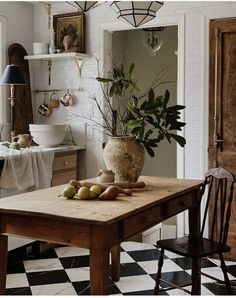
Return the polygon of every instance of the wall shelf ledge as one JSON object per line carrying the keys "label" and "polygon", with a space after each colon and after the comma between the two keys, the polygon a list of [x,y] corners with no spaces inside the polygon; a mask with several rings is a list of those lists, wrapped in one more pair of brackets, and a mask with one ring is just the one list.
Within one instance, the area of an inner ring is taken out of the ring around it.
{"label": "wall shelf ledge", "polygon": [[69,52],[65,53],[52,54],[34,55],[29,55],[24,57],[24,59],[29,60],[41,60],[48,61],[73,59],[83,60],[84,59],[89,58],[89,56],[88,54],[73,52]]}

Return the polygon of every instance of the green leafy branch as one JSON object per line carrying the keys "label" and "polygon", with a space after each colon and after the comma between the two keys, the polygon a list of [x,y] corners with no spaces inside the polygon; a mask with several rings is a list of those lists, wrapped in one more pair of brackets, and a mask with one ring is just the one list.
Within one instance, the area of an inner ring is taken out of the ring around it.
{"label": "green leafy branch", "polygon": [[140,104],[137,97],[133,96],[133,101],[127,104],[128,112],[127,117],[123,120],[131,131],[131,134],[135,136],[137,141],[143,144],[150,156],[154,156],[155,154],[153,148],[158,147],[158,143],[165,139],[170,143],[173,138],[182,148],[186,143],[186,139],[172,131],[182,131],[182,128],[187,124],[178,120],[182,117],[180,117],[180,111],[186,107],[181,105],[167,106],[170,98],[170,94],[167,89],[164,96],[155,96],[153,89],[150,89],[146,100]]}
{"label": "green leafy branch", "polygon": [[[134,74],[135,64],[131,63],[127,73],[125,73],[123,65],[119,67],[114,67],[107,77],[96,77],[97,81],[100,82],[104,98],[105,106],[110,113],[110,116],[105,112],[101,108],[96,100],[95,101],[105,123],[106,129],[113,136],[127,135],[128,130],[134,136],[139,143],[143,144],[143,145],[151,157],[155,155],[153,148],[156,148],[161,141],[165,139],[170,143],[173,138],[182,148],[186,143],[185,138],[177,134],[176,131],[182,131],[182,128],[187,124],[180,121],[181,117],[181,112],[186,106],[178,105],[169,106],[170,93],[166,89],[164,96],[160,95],[156,96],[154,90],[158,85],[157,83],[143,95],[139,97],[133,93],[141,91],[134,80]],[[109,122],[112,117],[112,123]]]}

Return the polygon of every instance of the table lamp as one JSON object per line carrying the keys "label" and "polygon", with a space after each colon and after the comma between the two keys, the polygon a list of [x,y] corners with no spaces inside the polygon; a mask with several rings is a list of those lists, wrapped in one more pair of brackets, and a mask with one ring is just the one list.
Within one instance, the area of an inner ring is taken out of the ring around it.
{"label": "table lamp", "polygon": [[12,141],[16,133],[15,130],[15,99],[14,91],[15,93],[14,86],[17,85],[26,85],[25,81],[21,72],[19,66],[15,65],[11,64],[13,65],[7,65],[5,70],[0,81],[0,84],[3,85],[10,85],[10,96],[9,101],[10,99],[11,113],[11,139]]}

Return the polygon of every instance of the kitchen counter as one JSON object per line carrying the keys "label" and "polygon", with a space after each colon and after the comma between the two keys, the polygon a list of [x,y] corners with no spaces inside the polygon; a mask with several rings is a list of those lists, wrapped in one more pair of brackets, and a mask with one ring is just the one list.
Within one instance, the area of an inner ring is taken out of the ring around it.
{"label": "kitchen counter", "polygon": [[59,152],[74,151],[87,149],[85,145],[61,145],[56,147],[50,148],[46,148],[38,146],[32,146],[29,148],[22,148],[21,150],[11,149],[8,148],[0,145],[0,160],[4,160],[6,155],[16,155],[20,153],[29,152],[36,152],[41,150],[44,151],[50,151]]}
{"label": "kitchen counter", "polygon": [[31,146],[30,149],[35,150],[35,149],[50,150],[54,150],[56,152],[75,151],[73,150],[82,150],[86,149],[86,146],[84,145],[59,145],[59,146],[51,148],[45,148],[38,146]]}

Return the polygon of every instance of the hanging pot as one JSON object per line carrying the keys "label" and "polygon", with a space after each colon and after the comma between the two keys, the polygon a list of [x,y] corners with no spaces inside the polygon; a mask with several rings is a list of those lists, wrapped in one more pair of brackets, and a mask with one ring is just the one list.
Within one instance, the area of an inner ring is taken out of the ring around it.
{"label": "hanging pot", "polygon": [[70,106],[72,106],[74,104],[74,100],[72,95],[70,94],[68,89],[67,88],[67,92],[60,101],[65,107]]}
{"label": "hanging pot", "polygon": [[60,103],[58,94],[55,92],[54,92],[50,95],[49,104],[49,108],[54,109],[59,107],[59,103]]}
{"label": "hanging pot", "polygon": [[43,104],[41,104],[38,108],[38,113],[43,116],[47,116],[51,115],[52,111],[52,110],[48,105],[46,102],[47,98],[47,94],[45,92],[44,96],[44,100]]}
{"label": "hanging pot", "polygon": [[134,137],[130,136],[124,137],[110,137],[108,142],[105,147],[103,152],[103,156],[107,169],[111,169],[115,175],[115,182],[137,182],[142,170],[144,162],[145,156],[145,152],[143,146],[137,142]]}

